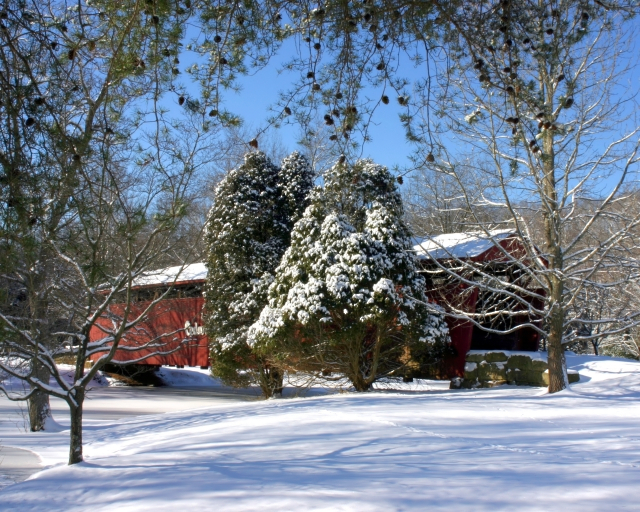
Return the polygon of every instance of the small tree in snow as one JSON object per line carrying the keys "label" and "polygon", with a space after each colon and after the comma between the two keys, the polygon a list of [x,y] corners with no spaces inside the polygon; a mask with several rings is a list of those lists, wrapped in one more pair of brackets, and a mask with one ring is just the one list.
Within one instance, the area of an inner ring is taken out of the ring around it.
{"label": "small tree in snow", "polygon": [[291,228],[304,209],[307,194],[313,183],[312,173],[305,158],[296,152],[284,159],[281,169],[272,164],[263,152],[254,152],[246,155],[244,164],[231,171],[216,189],[214,204],[209,215],[206,234],[208,277],[206,292],[206,330],[212,345],[213,373],[231,385],[244,386],[252,382],[258,382],[266,396],[271,396],[282,389],[282,373],[273,363],[271,355],[265,352],[255,353],[247,343],[246,331],[257,319],[267,300],[266,292],[278,263],[289,244]]}
{"label": "small tree in snow", "polygon": [[269,303],[250,332],[250,338],[257,352],[278,352],[292,367],[313,372],[336,372],[347,377],[358,391],[367,390],[379,378],[399,371],[407,360],[407,353],[413,345],[442,344],[448,340],[448,332],[441,313],[425,298],[423,278],[417,273],[408,230],[402,219],[402,203],[392,177],[385,168],[365,159],[353,165],[338,164],[326,174],[324,188],[314,190],[312,203],[294,229],[290,247],[285,254],[269,289]]}

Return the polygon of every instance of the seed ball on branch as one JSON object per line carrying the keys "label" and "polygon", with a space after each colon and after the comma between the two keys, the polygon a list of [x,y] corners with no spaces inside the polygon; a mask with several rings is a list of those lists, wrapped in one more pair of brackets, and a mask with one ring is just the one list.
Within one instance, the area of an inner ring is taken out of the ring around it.
{"label": "seed ball on branch", "polygon": [[336,134],[332,134],[329,138],[329,140],[333,141],[337,140],[337,136]]}
{"label": "seed ball on branch", "polygon": [[314,82],[312,86],[312,90],[315,91],[320,91],[321,89],[320,83]]}
{"label": "seed ball on branch", "polygon": [[180,96],[178,100],[179,104],[179,105],[183,105],[185,101],[185,100],[184,96]]}
{"label": "seed ball on branch", "polygon": [[556,80],[558,82],[559,82],[563,80],[564,80],[565,76],[562,72],[561,74],[559,74]]}
{"label": "seed ball on branch", "polygon": [[515,89],[511,86],[507,86],[506,91],[509,94],[513,96],[514,94],[515,96]]}
{"label": "seed ball on branch", "polygon": [[573,105],[574,101],[573,98],[567,98],[564,103],[564,108],[569,108]]}
{"label": "seed ball on branch", "polygon": [[315,73],[312,71],[308,71],[310,72],[307,72],[306,78],[311,79],[315,78]]}
{"label": "seed ball on branch", "polygon": [[541,111],[536,114],[536,118],[539,119],[541,119],[545,117],[545,113]]}
{"label": "seed ball on branch", "polygon": [[403,178],[402,176],[398,176],[397,179],[398,184],[402,185],[403,183]]}
{"label": "seed ball on branch", "polygon": [[228,60],[224,57],[220,57],[219,62],[222,65],[224,65],[228,64]]}
{"label": "seed ball on branch", "polygon": [[81,158],[79,154],[75,153],[74,155],[73,153],[72,159],[77,162],[78,160],[79,162]]}
{"label": "seed ball on branch", "polygon": [[292,111],[290,107],[286,106],[285,105],[284,110],[285,115],[291,115],[292,113]]}
{"label": "seed ball on branch", "polygon": [[341,92],[337,92],[335,95],[335,98],[339,100],[343,98],[343,94]]}
{"label": "seed ball on branch", "polygon": [[338,109],[333,109],[332,111],[332,115],[338,117],[340,116],[340,110]]}
{"label": "seed ball on branch", "polygon": [[154,25],[158,25],[160,21],[160,20],[159,16],[155,15],[152,16],[152,21]]}
{"label": "seed ball on branch", "polygon": [[38,106],[43,105],[44,103],[44,99],[41,97],[36,97],[34,100],[34,104]]}
{"label": "seed ball on branch", "polygon": [[168,57],[172,56],[171,55],[171,51],[167,48],[164,48],[162,52],[163,56]]}
{"label": "seed ball on branch", "polygon": [[512,135],[516,135],[517,133],[517,128],[513,127],[515,128],[512,128],[512,132],[511,130]]}
{"label": "seed ball on branch", "polygon": [[25,122],[25,125],[28,127],[33,126],[31,125],[35,124],[35,120],[32,117],[28,117]]}
{"label": "seed ball on branch", "polygon": [[385,69],[385,64],[381,62],[382,63],[379,63],[376,67],[377,70],[381,71]]}
{"label": "seed ball on branch", "polygon": [[321,44],[318,42],[317,41],[314,45],[314,49],[316,50],[320,50],[321,48]]}
{"label": "seed ball on branch", "polygon": [[508,28],[506,25],[503,25],[499,27],[500,32],[505,33],[507,32]]}
{"label": "seed ball on branch", "polygon": [[514,73],[510,73],[509,78],[513,80],[517,79],[518,76],[517,73],[513,72]]}
{"label": "seed ball on branch", "polygon": [[530,140],[529,145],[530,149],[531,148],[535,147],[537,143],[536,140]]}
{"label": "seed ball on branch", "polygon": [[209,116],[212,117],[214,117],[218,115],[218,110],[214,109],[213,109],[209,112]]}
{"label": "seed ball on branch", "polygon": [[397,99],[398,103],[403,106],[407,104],[407,98],[403,96],[399,96]]}
{"label": "seed ball on branch", "polygon": [[341,164],[345,163],[346,159],[345,155],[341,155],[338,160],[339,164]]}
{"label": "seed ball on branch", "polygon": [[304,38],[304,41],[308,43],[309,43],[311,42],[311,38],[307,36],[307,37]]}
{"label": "seed ball on branch", "polygon": [[504,67],[503,70],[504,73],[510,73],[511,69],[511,68],[507,66],[508,67]]}
{"label": "seed ball on branch", "polygon": [[549,28],[545,31],[547,35],[553,35],[554,31],[552,28]]}
{"label": "seed ball on branch", "polygon": [[258,147],[258,140],[255,138],[250,141],[249,140],[249,145],[254,148],[257,149]]}
{"label": "seed ball on branch", "polygon": [[389,97],[385,95],[383,95],[381,99],[382,103],[387,104],[389,104]]}
{"label": "seed ball on branch", "polygon": [[174,75],[178,75],[180,72],[178,68],[174,68],[173,67],[172,72]]}
{"label": "seed ball on branch", "polygon": [[174,64],[177,65],[180,63],[178,56],[177,58],[176,56],[173,60]]}
{"label": "seed ball on branch", "polygon": [[334,121],[333,119],[329,117],[328,119],[325,119],[325,124],[328,126],[334,125]]}
{"label": "seed ball on branch", "polygon": [[581,19],[585,21],[588,21],[590,16],[589,15],[587,12],[583,12],[581,15]]}
{"label": "seed ball on branch", "polygon": [[523,40],[523,44],[527,45],[531,43],[531,42],[530,38],[526,38]]}
{"label": "seed ball on branch", "polygon": [[507,39],[505,42],[505,44],[508,48],[509,47],[513,46],[513,41],[511,39]]}
{"label": "seed ball on branch", "polygon": [[220,43],[222,40],[221,36],[219,35],[215,35],[213,39],[215,43]]}
{"label": "seed ball on branch", "polygon": [[70,49],[67,54],[70,61],[73,61],[75,56],[75,49]]}
{"label": "seed ball on branch", "polygon": [[58,45],[59,44],[55,41],[52,41],[50,44],[51,49],[55,50],[56,48],[57,50]]}

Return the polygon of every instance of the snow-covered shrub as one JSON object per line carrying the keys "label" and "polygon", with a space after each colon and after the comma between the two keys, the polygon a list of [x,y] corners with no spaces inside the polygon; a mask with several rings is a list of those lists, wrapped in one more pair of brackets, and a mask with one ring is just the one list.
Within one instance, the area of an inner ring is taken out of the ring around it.
{"label": "snow-covered shrub", "polygon": [[315,189],[312,195],[312,202],[294,228],[291,243],[275,273],[275,278],[269,289],[269,303],[249,332],[250,343],[267,350],[276,345],[292,362],[292,366],[307,371],[340,373],[348,377],[357,390],[367,390],[377,379],[401,370],[414,346],[443,345],[449,340],[448,331],[441,311],[427,300],[424,280],[417,272],[408,229],[402,219],[402,202],[388,169],[363,159],[352,166],[338,164],[327,173],[324,187]]}
{"label": "snow-covered shrub", "polygon": [[301,215],[307,203],[307,195],[313,183],[313,176],[309,164],[302,155],[295,153],[284,159],[281,168],[274,166],[263,152],[253,152],[246,155],[244,163],[225,177],[215,191],[214,204],[208,216],[205,235],[208,275],[205,291],[206,304],[205,309],[206,331],[211,343],[212,373],[228,384],[242,386],[255,382],[260,384],[265,395],[270,396],[282,387],[282,376],[271,355],[264,351],[257,353],[247,344],[246,331],[258,318],[267,301],[267,290],[273,279],[273,274],[290,242],[290,233],[294,223]]}

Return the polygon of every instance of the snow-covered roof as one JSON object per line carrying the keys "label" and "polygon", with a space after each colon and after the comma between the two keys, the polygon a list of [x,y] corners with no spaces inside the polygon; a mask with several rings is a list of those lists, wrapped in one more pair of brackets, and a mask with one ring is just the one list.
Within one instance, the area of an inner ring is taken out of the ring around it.
{"label": "snow-covered roof", "polygon": [[427,238],[413,247],[419,258],[426,258],[427,254],[434,259],[461,258],[473,258],[478,256],[485,252],[494,246],[500,241],[514,234],[514,230],[509,229],[493,230],[487,233],[483,232],[472,232],[454,233],[439,235]]}
{"label": "snow-covered roof", "polygon": [[147,272],[142,276],[135,279],[134,286],[144,286],[162,284],[171,284],[175,282],[196,281],[207,279],[207,270],[204,263],[195,263],[193,264],[176,266]]}

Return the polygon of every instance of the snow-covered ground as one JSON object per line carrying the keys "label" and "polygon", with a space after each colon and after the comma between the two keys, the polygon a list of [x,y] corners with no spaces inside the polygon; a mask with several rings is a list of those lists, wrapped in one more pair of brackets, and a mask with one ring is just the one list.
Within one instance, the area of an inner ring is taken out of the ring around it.
{"label": "snow-covered ground", "polygon": [[616,359],[569,356],[569,366],[580,371],[582,382],[559,394],[548,395],[544,389],[507,387],[478,390],[349,393],[256,402],[219,402],[209,407],[105,421],[92,420],[85,431],[85,463],[71,467],[63,465],[67,455],[65,417],[59,417],[61,433],[21,434],[5,415],[0,419],[0,439],[38,453],[48,469],[0,492],[0,510],[287,510],[553,510],[640,510],[640,363]]}

